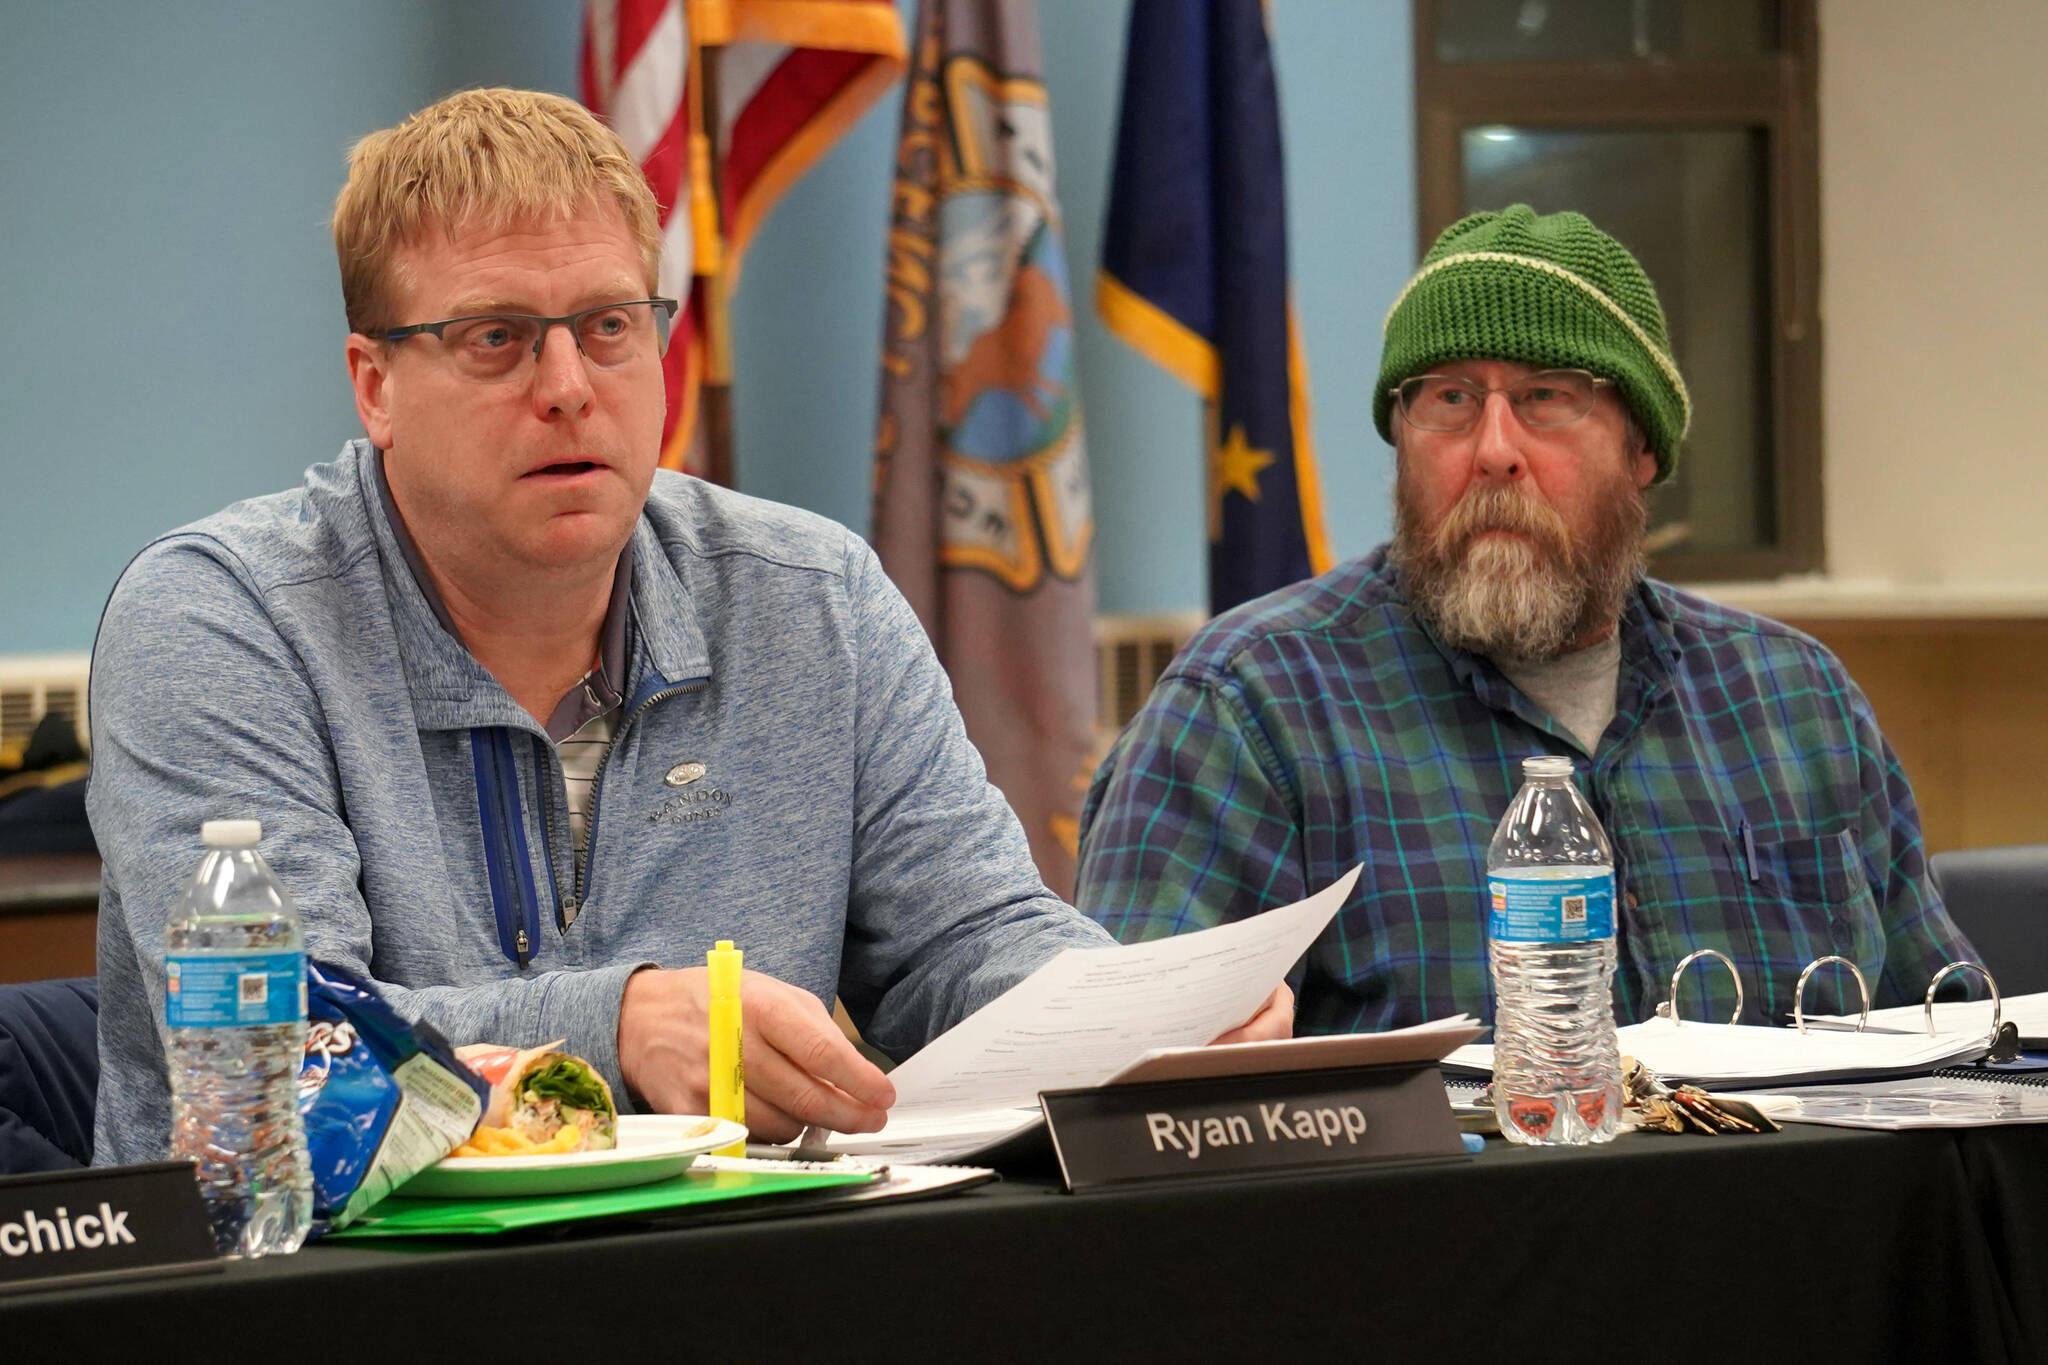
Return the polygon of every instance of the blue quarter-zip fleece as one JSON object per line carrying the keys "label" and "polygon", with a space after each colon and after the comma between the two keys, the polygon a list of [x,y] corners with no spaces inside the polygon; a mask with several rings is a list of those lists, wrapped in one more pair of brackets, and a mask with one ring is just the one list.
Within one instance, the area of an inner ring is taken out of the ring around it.
{"label": "blue quarter-zip fleece", "polygon": [[601,1068],[623,1099],[616,1026],[625,979],[641,965],[698,966],[716,938],[737,940],[751,967],[829,999],[837,992],[875,1045],[904,1057],[1064,948],[1112,941],[1042,886],[1016,818],[986,778],[924,632],[863,541],[830,521],[663,471],[634,531],[629,674],[619,732],[599,778],[587,866],[576,865],[556,751],[542,729],[438,622],[404,562],[373,485],[368,443],[355,441],[293,491],[244,502],[153,542],[128,567],[111,596],[95,647],[91,685],[94,768],[87,802],[105,864],[99,923],[100,1065],[95,1162],[159,1159],[168,1141],[168,1093],[162,1039],[162,925],[201,854],[197,830],[207,818],[259,818],[262,850],[298,903],[311,956],[369,974],[402,1011],[455,1040],[532,1045],[558,1037]]}

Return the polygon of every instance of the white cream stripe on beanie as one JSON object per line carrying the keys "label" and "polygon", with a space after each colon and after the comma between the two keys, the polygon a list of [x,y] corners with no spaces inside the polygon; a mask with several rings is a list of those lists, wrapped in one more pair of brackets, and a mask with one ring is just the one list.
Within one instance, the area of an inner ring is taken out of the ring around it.
{"label": "white cream stripe on beanie", "polygon": [[1518,204],[1502,212],[1469,215],[1444,232],[1389,310],[1383,329],[1385,343],[1374,409],[1376,426],[1390,439],[1391,391],[1405,379],[1457,359],[1499,359],[1543,366],[1581,368],[1611,380],[1649,438],[1661,481],[1671,475],[1691,419],[1691,399],[1670,350],[1665,319],[1653,287],[1632,254],[1579,213],[1540,215]]}

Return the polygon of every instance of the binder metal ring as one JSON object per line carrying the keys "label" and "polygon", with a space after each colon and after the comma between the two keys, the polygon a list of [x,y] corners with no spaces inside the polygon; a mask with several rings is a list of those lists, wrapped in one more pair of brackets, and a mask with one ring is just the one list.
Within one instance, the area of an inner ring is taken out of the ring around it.
{"label": "binder metal ring", "polygon": [[1848,958],[1836,955],[1831,955],[1818,958],[1809,963],[1799,976],[1795,989],[1795,1025],[1801,1034],[1808,1032],[1803,1015],[1803,992],[1808,979],[1816,968],[1827,963],[1838,963],[1847,967],[1853,974],[1858,984],[1862,999],[1862,1013],[1857,1028],[1858,1033],[1862,1031],[1867,1023],[1870,1006],[1870,996],[1865,978],[1857,965]]}
{"label": "binder metal ring", "polygon": [[1721,962],[1730,975],[1735,987],[1735,1006],[1728,1023],[1739,1024],[1744,1001],[1744,992],[1738,970],[1730,958],[1715,949],[1700,949],[1689,954],[1679,962],[1671,977],[1668,1000],[1658,1006],[1657,1014],[1669,1018],[1675,1027],[1682,1023],[1679,1011],[1678,996],[1682,976],[1692,963],[1704,957],[1711,957]]}
{"label": "binder metal ring", "polygon": [[1969,969],[1983,977],[1990,991],[1994,1009],[1990,1032],[1990,1041],[1996,1042],[2002,1020],[2002,1002],[1995,978],[1979,963],[1968,961],[1955,961],[1944,965],[1931,980],[1925,997],[1924,1012],[1928,1032],[1931,1037],[1936,1033],[1933,1011],[1935,993],[1942,980],[1954,970]]}

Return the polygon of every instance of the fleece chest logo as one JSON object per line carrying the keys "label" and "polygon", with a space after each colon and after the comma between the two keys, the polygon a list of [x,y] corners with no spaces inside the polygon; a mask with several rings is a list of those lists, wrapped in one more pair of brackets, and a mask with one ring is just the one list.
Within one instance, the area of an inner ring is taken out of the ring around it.
{"label": "fleece chest logo", "polygon": [[732,805],[732,796],[714,783],[703,781],[709,770],[702,762],[690,761],[676,764],[668,770],[663,779],[666,787],[681,789],[648,817],[651,824],[677,826],[720,818]]}

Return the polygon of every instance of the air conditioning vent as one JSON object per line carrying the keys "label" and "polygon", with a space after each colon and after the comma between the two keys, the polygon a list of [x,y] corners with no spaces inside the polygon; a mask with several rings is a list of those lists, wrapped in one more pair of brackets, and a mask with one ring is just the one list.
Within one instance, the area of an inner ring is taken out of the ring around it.
{"label": "air conditioning vent", "polygon": [[1094,624],[1097,655],[1097,727],[1106,741],[1113,739],[1136,713],[1184,643],[1207,619],[1200,611],[1168,614],[1099,616]]}
{"label": "air conditioning vent", "polygon": [[89,743],[87,704],[87,678],[89,654],[0,657],[0,766],[17,763],[38,722],[47,714],[60,715],[71,721],[82,743]]}

